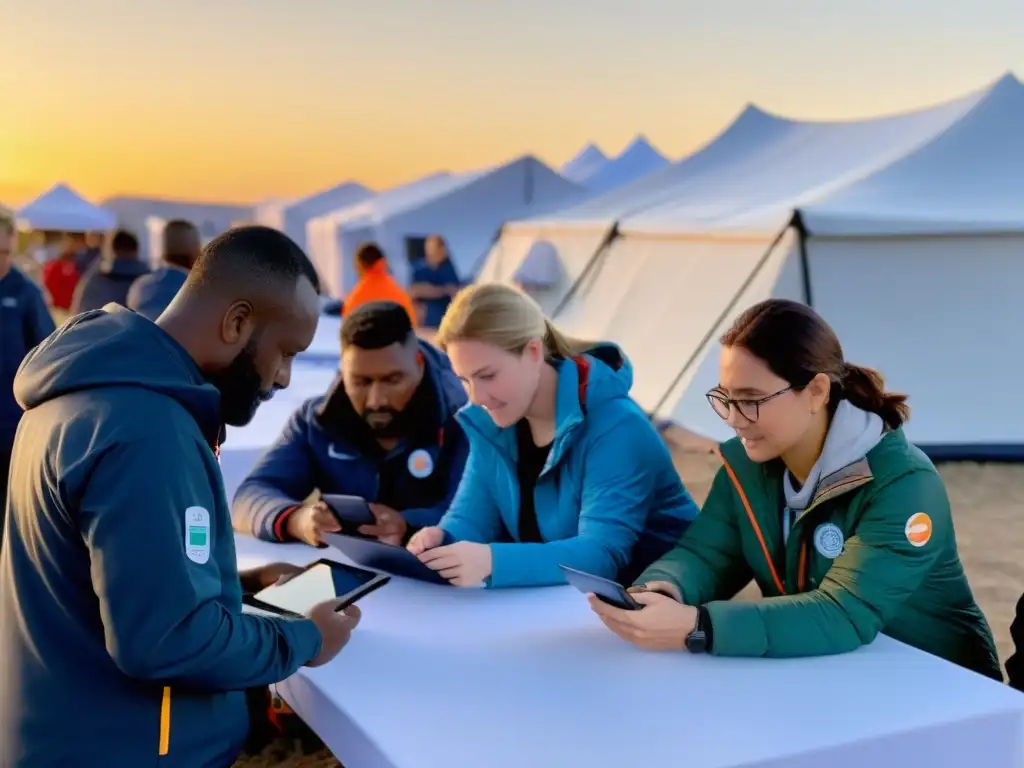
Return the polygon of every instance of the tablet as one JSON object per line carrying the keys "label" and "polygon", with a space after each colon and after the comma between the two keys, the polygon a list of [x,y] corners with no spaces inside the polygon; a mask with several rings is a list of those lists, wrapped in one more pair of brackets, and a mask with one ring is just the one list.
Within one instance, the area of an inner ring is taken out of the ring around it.
{"label": "tablet", "polygon": [[243,610],[248,613],[267,614],[283,616],[306,616],[313,607],[322,602],[340,598],[339,611],[390,581],[390,576],[325,559],[321,559],[312,563],[301,572],[284,584],[270,586],[243,598]]}
{"label": "tablet", "polygon": [[330,509],[342,524],[348,527],[355,527],[375,524],[376,520],[367,502],[362,497],[338,494],[322,494],[321,499]]}
{"label": "tablet", "polygon": [[559,564],[569,584],[585,594],[593,594],[604,602],[618,608],[626,610],[640,610],[643,606],[634,599],[623,586],[611,580]]}
{"label": "tablet", "polygon": [[365,568],[370,568],[395,575],[437,584],[450,585],[441,575],[424,564],[413,554],[403,547],[384,543],[377,540],[326,532],[321,535],[328,545],[336,548],[352,560]]}

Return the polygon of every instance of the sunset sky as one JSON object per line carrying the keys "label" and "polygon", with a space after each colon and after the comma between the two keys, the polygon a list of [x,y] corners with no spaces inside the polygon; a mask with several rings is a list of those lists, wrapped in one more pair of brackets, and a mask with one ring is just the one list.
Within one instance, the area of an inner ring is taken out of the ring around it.
{"label": "sunset sky", "polygon": [[530,152],[559,165],[590,139],[614,154],[640,131],[669,156],[680,157],[711,137],[749,101],[789,116],[841,119],[928,105],[978,88],[1011,69],[1024,77],[1024,2],[1017,0],[410,0],[7,0],[0,21],[0,201],[17,204],[62,179],[93,199],[123,193],[248,202],[274,195],[299,195],[352,178],[379,188],[441,168],[460,171]]}

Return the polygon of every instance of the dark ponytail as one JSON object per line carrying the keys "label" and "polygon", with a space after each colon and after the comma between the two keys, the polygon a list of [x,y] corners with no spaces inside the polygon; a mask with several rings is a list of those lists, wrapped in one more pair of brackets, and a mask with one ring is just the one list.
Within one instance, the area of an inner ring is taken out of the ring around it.
{"label": "dark ponytail", "polygon": [[890,429],[897,429],[908,420],[910,411],[906,395],[885,392],[883,377],[877,371],[845,362],[842,347],[833,329],[812,308],[797,302],[781,299],[769,299],[746,309],[721,339],[722,346],[743,348],[766,363],[771,370],[796,390],[802,390],[819,374],[827,375],[831,383],[829,407],[832,412],[844,398],[857,408],[879,415]]}
{"label": "dark ponytail", "polygon": [[848,363],[843,363],[841,377],[838,383],[841,397],[835,400],[846,399],[853,405],[865,411],[879,415],[890,429],[898,429],[909,419],[910,411],[906,395],[886,392],[882,375],[876,370]]}

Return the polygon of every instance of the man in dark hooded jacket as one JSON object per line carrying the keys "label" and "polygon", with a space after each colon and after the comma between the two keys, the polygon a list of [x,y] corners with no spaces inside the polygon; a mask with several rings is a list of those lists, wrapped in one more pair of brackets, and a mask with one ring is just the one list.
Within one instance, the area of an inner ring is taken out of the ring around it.
{"label": "man in dark hooded jacket", "polygon": [[132,285],[128,293],[126,306],[151,320],[156,320],[172,301],[184,284],[189,272],[199,256],[201,248],[200,235],[194,224],[183,220],[172,220],[164,226],[162,252],[163,266],[137,279]]}
{"label": "man in dark hooded jacket", "polygon": [[32,351],[17,375],[14,393],[25,410],[14,445],[5,545],[0,563],[0,766],[39,768],[61,766],[227,768],[239,754],[250,727],[245,691],[285,679],[302,666],[326,663],[341,650],[358,618],[357,608],[338,612],[337,600],[314,607],[308,619],[270,618],[241,612],[242,589],[254,591],[298,570],[281,563],[239,574],[229,511],[217,458],[223,425],[245,425],[261,403],[289,384],[292,359],[312,342],[318,319],[318,279],[310,261],[285,234],[260,226],[230,231],[209,244],[181,292],[156,324],[116,304],[76,316]]}
{"label": "man in dark hooded jacket", "polygon": [[98,259],[82,277],[76,287],[70,310],[72,315],[94,309],[99,309],[110,303],[125,305],[130,287],[136,279],[149,272],[148,266],[139,260],[139,244],[137,238],[129,232],[121,230],[114,235],[111,245],[112,259]]}

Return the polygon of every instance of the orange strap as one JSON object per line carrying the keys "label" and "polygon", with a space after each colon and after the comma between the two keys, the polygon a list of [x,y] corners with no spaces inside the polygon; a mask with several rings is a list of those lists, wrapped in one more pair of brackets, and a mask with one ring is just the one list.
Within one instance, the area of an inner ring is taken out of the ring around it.
{"label": "orange strap", "polygon": [[[784,587],[774,564],[761,529],[754,514],[748,499],[733,470],[729,464],[719,452],[724,467],[737,493],[757,537],[775,585],[780,594],[784,596],[788,594]],[[806,584],[807,556],[806,540],[801,547],[798,570],[798,592],[804,592]]]}

